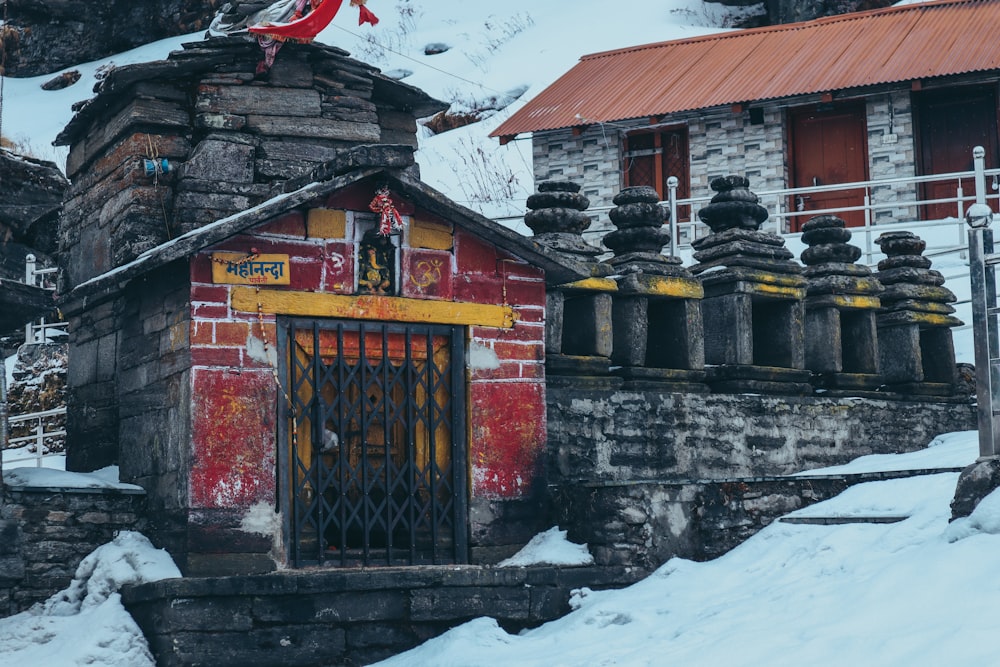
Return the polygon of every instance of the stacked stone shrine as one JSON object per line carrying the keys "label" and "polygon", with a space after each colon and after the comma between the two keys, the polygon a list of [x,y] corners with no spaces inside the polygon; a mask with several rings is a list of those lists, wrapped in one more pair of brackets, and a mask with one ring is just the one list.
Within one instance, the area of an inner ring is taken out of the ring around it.
{"label": "stacked stone shrine", "polygon": [[611,316],[612,310],[612,293],[618,288],[614,281],[606,277],[610,269],[596,260],[602,251],[586,242],[581,233],[590,226],[591,220],[586,211],[590,200],[579,192],[580,185],[566,181],[546,181],[539,184],[538,191],[527,198],[526,224],[534,233],[533,239],[551,253],[567,257],[589,268],[594,277],[567,284],[548,290],[546,302],[546,374],[550,381],[559,382],[560,377],[571,378],[572,383],[588,377],[591,384],[620,384],[620,380],[609,375],[612,340]]}
{"label": "stacked stone shrine", "polygon": [[931,259],[922,256],[927,244],[911,232],[891,232],[882,234],[876,241],[886,256],[878,265],[876,276],[885,288],[881,298],[881,310],[877,318],[881,371],[889,390],[905,394],[949,396],[956,392],[957,372],[951,328],[963,325],[962,321],[953,316],[955,309],[949,305],[957,299],[943,284],[945,280],[941,273],[931,269]]}
{"label": "stacked stone shrine", "polygon": [[701,305],[704,321],[707,380],[713,391],[794,394],[810,394],[809,372],[805,370],[804,337],[804,303],[806,284],[801,265],[795,263],[781,236],[759,230],[768,215],[744,177],[732,175],[715,179],[710,184],[716,195],[699,213],[699,218],[712,229],[709,235],[693,242],[697,264],[690,269],[701,281],[705,294]]}
{"label": "stacked stone shrine", "polygon": [[626,388],[653,388],[687,392],[705,392],[704,347],[701,302],[704,292],[701,284],[682,264],[678,257],[661,255],[662,248],[669,242],[669,232],[662,227],[670,215],[659,203],[658,193],[650,186],[627,187],[613,198],[614,207],[608,214],[617,229],[604,237],[604,244],[615,253],[607,262],[613,269],[617,290],[613,297],[612,321],[613,339],[612,362],[615,374],[624,378]]}
{"label": "stacked stone shrine", "polygon": [[831,215],[813,217],[802,226],[802,241],[809,246],[801,255],[807,286],[805,305],[805,344],[806,366],[812,373],[813,386],[833,394],[847,393],[854,395],[877,391],[883,381],[879,372],[878,343],[876,317],[881,304],[879,296],[884,289],[867,266],[856,264],[862,253],[861,249],[847,243],[852,235],[842,219]]}

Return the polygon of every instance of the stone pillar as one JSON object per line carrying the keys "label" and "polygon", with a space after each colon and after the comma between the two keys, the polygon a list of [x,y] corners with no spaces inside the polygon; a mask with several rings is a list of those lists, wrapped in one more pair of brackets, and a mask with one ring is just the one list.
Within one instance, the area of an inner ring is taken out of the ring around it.
{"label": "stone pillar", "polygon": [[628,187],[613,198],[616,207],[608,215],[618,229],[605,236],[604,242],[615,254],[607,263],[613,268],[617,289],[613,297],[613,341],[612,362],[615,374],[624,378],[627,387],[653,387],[663,390],[697,392],[709,390],[704,383],[704,339],[700,300],[704,293],[701,283],[682,267],[679,257],[661,255],[661,249],[669,242],[669,233],[662,228],[669,213],[658,204],[659,196],[652,187]]}
{"label": "stone pillar", "polygon": [[810,393],[809,374],[805,369],[804,334],[803,330],[805,286],[801,265],[795,263],[781,236],[758,230],[769,215],[749,189],[749,180],[738,175],[714,179],[710,185],[717,193],[708,205],[699,211],[700,219],[711,228],[712,234],[693,242],[697,264],[691,269],[704,287],[703,311],[705,335],[705,360],[708,365],[708,381],[713,391],[800,394]]}
{"label": "stone pillar", "polygon": [[812,373],[812,385],[834,394],[876,391],[882,383],[879,368],[876,316],[881,304],[879,294],[884,290],[867,266],[855,264],[862,254],[861,248],[847,244],[852,235],[842,219],[831,215],[814,217],[803,225],[802,241],[810,246],[802,253],[801,260],[806,265],[807,293],[805,301],[805,344],[806,366]]}
{"label": "stone pillar", "polygon": [[610,273],[610,268],[595,261],[601,250],[583,241],[582,232],[590,226],[591,221],[585,211],[589,206],[589,198],[579,193],[579,184],[565,181],[547,181],[539,184],[537,192],[528,198],[527,205],[530,210],[525,216],[525,222],[534,233],[534,240],[553,254],[566,256],[591,268],[592,278],[550,288],[547,294],[546,331],[546,375],[550,382],[564,375],[579,383],[583,377],[596,384],[620,384],[620,380],[610,377],[612,345],[612,293],[618,288],[614,281],[604,277]]}
{"label": "stone pillar", "polygon": [[951,314],[956,311],[950,304],[957,300],[955,295],[942,285],[945,280],[941,273],[931,269],[931,259],[921,256],[927,243],[909,231],[883,233],[876,241],[887,257],[879,262],[876,277],[885,287],[881,300],[881,309],[877,318],[881,371],[890,390],[906,394],[949,396],[956,392],[957,374],[951,328],[963,323]]}

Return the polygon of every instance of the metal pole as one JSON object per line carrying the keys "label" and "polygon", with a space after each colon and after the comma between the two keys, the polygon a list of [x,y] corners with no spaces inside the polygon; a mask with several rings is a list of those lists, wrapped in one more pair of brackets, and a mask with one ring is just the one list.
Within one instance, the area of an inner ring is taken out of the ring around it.
{"label": "metal pole", "polygon": [[43,468],[43,460],[44,454],[43,450],[44,442],[44,426],[40,417],[39,416],[36,431],[36,467]]}
{"label": "metal pole", "polygon": [[[1000,445],[997,441],[998,432],[994,406],[994,378],[990,330],[990,309],[996,306],[996,301],[987,272],[993,272],[993,261],[988,264],[985,249],[985,236],[992,233],[989,228],[993,218],[993,212],[984,202],[978,201],[967,210],[966,219],[968,226],[970,273],[976,379],[977,411],[980,458],[993,457],[1000,453]],[[973,150],[978,185],[984,166],[984,148],[978,146]],[[977,200],[982,196],[983,188],[977,190]]]}
{"label": "metal pole", "polygon": [[674,175],[667,178],[669,208],[670,212],[670,255],[675,257],[678,243],[677,194],[677,189],[679,181]]}
{"label": "metal pole", "polygon": [[872,232],[871,228],[872,224],[871,207],[871,202],[870,193],[866,187],[864,198],[864,223],[866,238],[866,263],[870,265],[873,263]]}
{"label": "metal pole", "polygon": [[[31,286],[35,286],[35,277],[36,257],[33,253],[25,256],[25,284]],[[25,343],[30,344],[34,342],[34,337],[33,324],[29,321],[25,327]]]}

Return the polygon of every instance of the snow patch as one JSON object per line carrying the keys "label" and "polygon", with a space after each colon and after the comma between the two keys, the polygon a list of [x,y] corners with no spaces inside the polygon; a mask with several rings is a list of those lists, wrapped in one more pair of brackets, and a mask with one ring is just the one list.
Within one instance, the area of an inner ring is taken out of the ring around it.
{"label": "snow patch", "polygon": [[274,510],[270,503],[263,502],[259,502],[250,506],[241,520],[240,529],[245,532],[271,537],[279,533],[281,525],[280,514]]}
{"label": "snow patch", "polygon": [[557,526],[536,535],[515,555],[500,562],[497,567],[523,567],[535,565],[582,566],[591,565],[594,561],[585,544],[581,545],[570,542],[566,539],[567,531],[561,530]]}
{"label": "snow patch", "polygon": [[80,473],[50,468],[21,467],[4,471],[4,480],[7,485],[15,487],[60,488],[85,489],[109,489],[143,491],[141,486],[121,482],[117,479],[119,474],[117,466],[111,466],[92,473]]}
{"label": "snow patch", "polygon": [[500,368],[500,360],[494,350],[479,343],[472,341],[469,346],[468,363],[470,370],[493,370]]}
{"label": "snow patch", "polygon": [[106,667],[153,667],[155,663],[141,630],[122,605],[118,590],[123,586],[180,577],[181,573],[166,552],[154,548],[145,536],[131,531],[123,531],[111,542],[96,549],[81,562],[73,581],[68,588],[25,612],[0,620],[0,663],[7,665],[50,665],[64,667],[99,665]]}

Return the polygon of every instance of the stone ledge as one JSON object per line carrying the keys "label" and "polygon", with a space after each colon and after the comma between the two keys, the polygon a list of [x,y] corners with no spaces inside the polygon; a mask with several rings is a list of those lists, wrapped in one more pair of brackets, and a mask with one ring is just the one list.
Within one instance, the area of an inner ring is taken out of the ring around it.
{"label": "stone ledge", "polygon": [[215,665],[274,664],[304,666],[368,664],[408,649],[459,624],[483,615],[493,616],[510,631],[535,626],[571,611],[568,602],[572,590],[584,586],[601,589],[632,584],[643,574],[635,568],[578,567],[569,568],[549,566],[514,568],[463,566],[428,566],[337,570],[308,570],[242,577],[174,579],[123,588],[122,600],[145,634],[160,666],[211,664]]}

